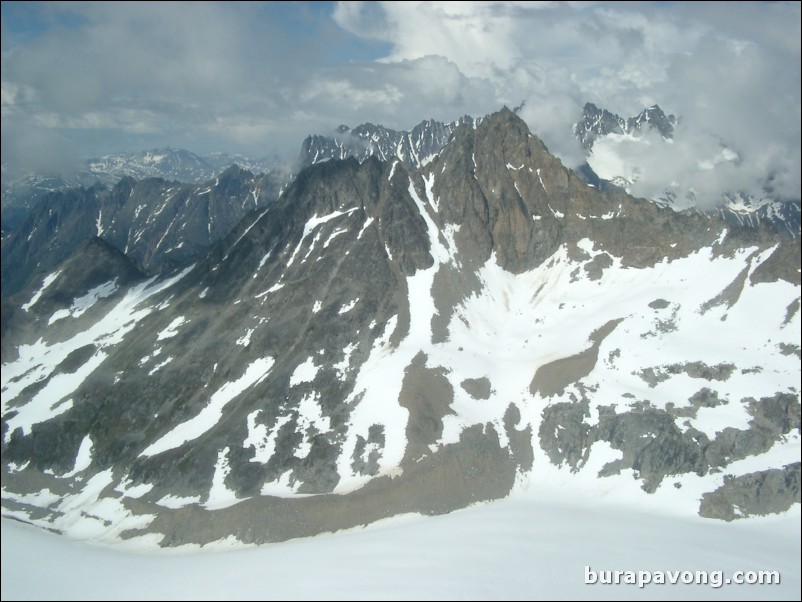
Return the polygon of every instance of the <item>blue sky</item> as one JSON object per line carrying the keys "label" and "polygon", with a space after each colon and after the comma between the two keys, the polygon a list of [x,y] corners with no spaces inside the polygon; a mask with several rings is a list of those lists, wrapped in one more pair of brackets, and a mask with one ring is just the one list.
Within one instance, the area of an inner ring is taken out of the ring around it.
{"label": "blue sky", "polygon": [[800,134],[800,3],[503,2],[123,3],[85,2],[32,3],[2,2],[2,161],[56,170],[79,157],[169,145],[199,152],[241,152],[255,157],[296,154],[305,135],[330,132],[342,123],[353,126],[366,121],[407,129],[427,118],[453,120],[464,114],[481,115],[527,100],[522,118],[569,166],[583,159],[569,132],[587,100],[628,117],[656,102],[682,119],[673,154],[660,147],[653,160],[669,178],[686,177],[701,164],[713,164],[722,144],[736,151],[740,170],[716,170],[703,181],[728,180],[742,186],[780,172],[779,184],[788,194],[799,194]]}

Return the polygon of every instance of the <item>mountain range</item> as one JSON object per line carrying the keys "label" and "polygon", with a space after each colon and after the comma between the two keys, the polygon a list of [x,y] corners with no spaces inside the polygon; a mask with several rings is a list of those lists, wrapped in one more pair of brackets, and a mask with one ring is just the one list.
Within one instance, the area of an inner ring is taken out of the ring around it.
{"label": "mountain range", "polygon": [[111,188],[98,183],[88,188],[71,188],[47,193],[27,214],[23,222],[2,240],[2,284],[4,297],[24,288],[34,275],[47,273],[96,235],[123,253],[144,272],[155,273],[194,261],[208,250],[209,246],[229,233],[248,213],[273,201],[279,194],[284,181],[274,174],[255,176],[249,171],[232,166],[213,179],[202,184],[189,184],[157,178],[136,179],[125,175]]}
{"label": "mountain range", "polygon": [[366,136],[342,130],[349,142],[307,138],[302,155],[317,157],[262,205],[256,176],[234,169],[207,191],[190,186],[183,207],[205,206],[197,221],[211,230],[212,207],[251,197],[254,201],[229,233],[199,243],[190,263],[156,253],[153,240],[137,248],[137,218],[147,222],[155,211],[130,200],[139,186],[155,186],[165,205],[177,184],[159,180],[125,181],[70,203],[120,206],[112,221],[49,267],[43,267],[2,304],[3,513],[75,537],[163,546],[232,540],[240,544],[276,541],[346,528],[402,513],[438,514],[507,495],[527,485],[613,491],[641,509],[668,503],[680,513],[727,520],[784,512],[800,501],[800,240],[763,223],[734,223],[719,215],[676,210],[618,189],[592,187],[560,163],[517,115],[506,109],[480,120],[427,128],[414,137],[377,129]]}
{"label": "mountain range", "polygon": [[472,127],[479,121],[465,115],[458,120],[450,123],[444,123],[429,119],[422,122],[409,131],[398,131],[369,123],[365,123],[352,129],[345,125],[340,125],[332,136],[314,135],[307,137],[302,144],[299,160],[300,167],[304,167],[328,160],[354,157],[361,162],[372,155],[383,161],[398,159],[408,167],[413,168],[421,167],[434,158],[450,140],[456,128],[462,125]]}
{"label": "mountain range", "polygon": [[399,131],[368,123],[363,124],[353,129],[341,124],[332,135],[310,135],[303,142],[299,156],[289,171],[279,158],[255,160],[242,155],[226,153],[197,154],[187,150],[167,147],[138,152],[128,152],[87,159],[77,168],[64,170],[60,173],[33,173],[22,171],[4,163],[2,169],[3,235],[17,229],[30,209],[46,194],[77,188],[90,188],[99,183],[107,187],[113,187],[123,178],[143,179],[160,178],[169,181],[200,185],[212,180],[233,165],[257,175],[270,174],[290,182],[293,176],[292,172],[328,159],[342,159],[352,156],[362,160],[373,154],[384,161],[396,156],[410,166],[419,166],[421,162],[435,155],[448,141],[454,129],[461,123],[473,123],[473,118],[466,116],[450,124],[427,119],[409,131]]}
{"label": "mountain range", "polygon": [[278,163],[254,162],[244,157],[220,154],[201,157],[185,150],[162,149],[137,153],[126,153],[87,161],[87,170],[75,174],[72,181],[39,176],[13,180],[4,192],[4,224],[2,262],[2,293],[5,298],[23,288],[34,275],[46,273],[93,236],[99,236],[123,252],[145,272],[158,273],[164,269],[189,264],[230,231],[248,212],[271,203],[293,179],[298,170],[327,160],[354,157],[361,161],[372,155],[382,160],[398,158],[411,167],[419,167],[436,155],[448,142],[454,129],[462,123],[473,125],[474,119],[466,117],[449,125],[432,120],[424,121],[410,131],[398,131],[366,123],[352,129],[342,125],[335,136],[310,136],[304,140],[293,170],[287,170]]}
{"label": "mountain range", "polygon": [[282,170],[278,159],[253,160],[243,156],[223,153],[214,153],[201,156],[184,149],[174,149],[167,147],[147,151],[122,153],[87,159],[78,167],[51,174],[24,171],[4,163],[2,171],[2,203],[3,215],[2,228],[4,235],[18,228],[31,209],[48,193],[80,188],[90,188],[99,184],[111,188],[124,178],[132,178],[138,180],[149,178],[160,178],[168,181],[192,184],[202,184],[220,175],[224,170],[233,165],[256,174],[267,174]]}

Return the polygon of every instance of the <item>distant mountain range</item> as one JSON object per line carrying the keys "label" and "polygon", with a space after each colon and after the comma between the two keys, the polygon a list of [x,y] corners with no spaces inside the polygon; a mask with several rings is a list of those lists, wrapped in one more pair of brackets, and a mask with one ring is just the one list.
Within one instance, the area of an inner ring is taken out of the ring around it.
{"label": "distant mountain range", "polygon": [[[202,184],[212,179],[233,165],[257,175],[281,173],[288,183],[293,177],[277,158],[256,160],[240,155],[221,153],[199,155],[187,150],[166,147],[140,152],[115,154],[86,160],[81,168],[60,174],[47,174],[19,172],[4,164],[2,170],[3,233],[7,234],[19,225],[27,212],[47,193],[81,187],[89,188],[99,183],[112,188],[125,176],[135,179],[156,178],[188,184]],[[363,124],[353,129],[341,124],[333,135],[311,135],[303,141],[300,154],[294,167],[295,171],[326,160],[354,157],[361,161],[370,155],[385,160],[397,157],[409,166],[419,166],[438,153],[449,140],[455,128],[462,123],[474,124],[473,118],[467,116],[448,124],[430,120],[424,121],[410,131],[399,131],[368,123]]]}
{"label": "distant mountain range", "polygon": [[216,153],[201,156],[186,150],[165,148],[133,153],[122,153],[86,160],[81,168],[58,174],[47,174],[20,172],[4,164],[2,171],[2,186],[3,232],[7,233],[19,225],[27,212],[47,193],[80,187],[89,188],[99,183],[109,187],[114,186],[125,176],[138,180],[146,178],[160,178],[173,182],[201,184],[212,179],[234,164],[257,175],[275,172],[279,160],[253,160],[240,155]]}
{"label": "distant mountain range", "polygon": [[[3,209],[5,229],[3,238],[2,269],[3,296],[7,296],[23,288],[35,274],[48,271],[94,236],[99,236],[123,252],[145,272],[154,273],[193,261],[224,236],[249,212],[273,202],[295,176],[275,163],[255,162],[239,156],[219,154],[201,157],[188,151],[165,148],[141,153],[126,153],[87,161],[87,169],[72,176],[80,186],[62,179],[33,177],[15,181],[3,202],[12,206]],[[310,136],[303,142],[296,169],[331,160],[352,157],[362,161],[371,156],[386,160],[397,158],[410,167],[420,167],[442,150],[460,124],[473,127],[475,120],[466,117],[456,122],[446,124],[431,120],[424,121],[407,133],[365,123],[353,130],[341,125],[336,136]]]}
{"label": "distant mountain range", "polygon": [[304,167],[333,159],[342,159],[353,157],[361,161],[372,155],[383,161],[398,159],[410,168],[421,167],[434,158],[450,140],[456,128],[462,125],[473,127],[480,121],[468,116],[464,116],[458,120],[450,123],[438,122],[430,119],[422,122],[409,131],[399,131],[368,123],[363,124],[353,129],[341,124],[333,135],[313,135],[306,138],[302,145],[299,160],[300,167]]}

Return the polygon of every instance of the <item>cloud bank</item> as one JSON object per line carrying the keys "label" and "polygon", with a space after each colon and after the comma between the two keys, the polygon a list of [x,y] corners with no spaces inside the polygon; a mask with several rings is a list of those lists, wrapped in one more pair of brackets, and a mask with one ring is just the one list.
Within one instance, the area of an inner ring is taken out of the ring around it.
{"label": "cloud bank", "polygon": [[65,154],[134,150],[166,144],[199,151],[224,150],[260,155],[295,151],[306,134],[367,121],[407,129],[426,118],[453,120],[463,114],[480,115],[527,100],[520,116],[568,166],[578,165],[584,158],[570,131],[587,100],[627,117],[656,102],[681,118],[673,144],[652,143],[646,156],[638,147],[617,149],[638,160],[642,176],[633,192],[646,196],[675,182],[692,189],[702,201],[734,187],[758,193],[767,185],[776,196],[800,197],[800,3],[777,3],[361,2],[293,4],[227,3],[76,3],[3,6],[2,93],[3,159],[63,158]]}

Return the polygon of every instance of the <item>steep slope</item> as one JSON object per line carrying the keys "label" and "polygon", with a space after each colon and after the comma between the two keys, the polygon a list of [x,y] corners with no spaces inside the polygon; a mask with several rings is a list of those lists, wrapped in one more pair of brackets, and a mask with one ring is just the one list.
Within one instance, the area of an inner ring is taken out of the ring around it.
{"label": "steep slope", "polygon": [[[681,512],[726,518],[783,511],[799,501],[799,245],[763,227],[734,229],[717,217],[673,211],[619,192],[599,193],[565,168],[511,111],[505,109],[473,127],[461,126],[441,153],[417,171],[397,160],[329,161],[304,170],[278,201],[245,220],[201,261],[181,272],[117,289],[78,315],[56,319],[34,290],[24,304],[43,327],[3,342],[3,512],[77,536],[165,545],[218,541],[232,536],[241,542],[275,541],[358,525],[403,512],[439,513],[507,495],[515,486],[599,488],[645,507],[669,504]],[[769,484],[754,496],[756,481]]]}
{"label": "steep slope", "polygon": [[43,276],[93,236],[100,236],[123,252],[145,270],[154,273],[179,265],[185,265],[201,256],[214,243],[230,232],[246,214],[273,201],[278,195],[282,181],[270,175],[258,177],[234,165],[217,177],[201,186],[150,178],[139,181],[124,176],[111,190],[98,185],[88,189],[79,188],[47,194],[36,206],[22,225],[2,241],[2,279],[4,297],[14,293],[28,284],[35,275]]}

